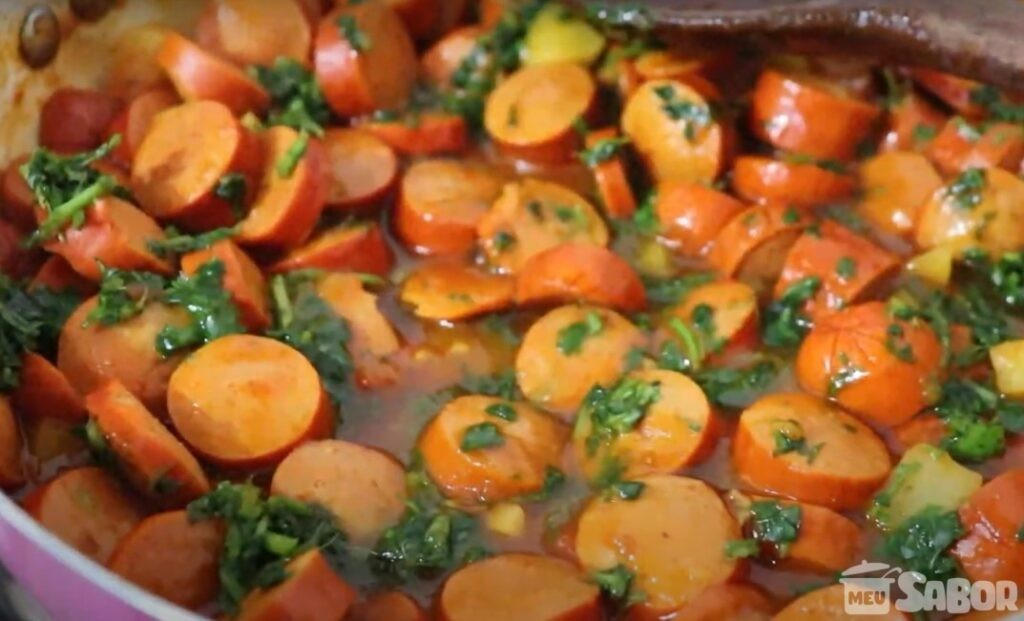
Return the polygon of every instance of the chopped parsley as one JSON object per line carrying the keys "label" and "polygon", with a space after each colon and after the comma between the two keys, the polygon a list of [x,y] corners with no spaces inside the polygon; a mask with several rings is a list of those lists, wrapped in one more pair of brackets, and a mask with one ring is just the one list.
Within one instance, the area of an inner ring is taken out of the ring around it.
{"label": "chopped parsley", "polygon": [[285,179],[290,178],[306,153],[308,147],[310,135],[304,131],[300,131],[297,137],[294,141],[276,163],[275,168],[278,177]]}
{"label": "chopped parsley", "polygon": [[336,407],[340,406],[346,393],[347,381],[353,369],[353,363],[347,348],[350,335],[347,321],[336,313],[316,292],[315,278],[301,271],[273,277],[270,287],[274,313],[274,324],[268,335],[294,348],[304,355],[317,370],[325,389]]}
{"label": "chopped parsley", "polygon": [[846,387],[866,377],[868,373],[851,362],[848,355],[844,352],[839,352],[838,357],[841,366],[838,371],[832,374],[828,379],[827,394],[829,398],[835,398]]}
{"label": "chopped parsley", "polygon": [[59,335],[68,317],[77,307],[80,301],[79,296],[71,291],[55,292],[45,287],[36,287],[28,291],[20,284],[0,274],[0,391],[11,391],[19,386],[23,352],[36,352],[48,356],[55,352]]}
{"label": "chopped parsley", "polygon": [[984,278],[1000,301],[1007,306],[1013,308],[1024,308],[1024,253],[1018,251],[1003,253],[998,260],[993,261],[984,250],[976,248],[965,252],[964,256],[965,264]]}
{"label": "chopped parsley", "polygon": [[208,248],[218,242],[233,237],[237,232],[236,227],[227,227],[215,229],[194,235],[183,233],[172,227],[165,229],[166,239],[148,241],[147,246],[151,252],[162,258],[185,254]]}
{"label": "chopped parsley", "polygon": [[778,501],[768,500],[751,502],[750,509],[751,515],[749,521],[752,536],[756,541],[773,544],[780,557],[785,557],[791,544],[797,539],[801,525],[802,517],[802,508],[797,504],[784,505]]}
{"label": "chopped parsley", "polygon": [[184,326],[165,326],[156,337],[156,350],[166,358],[177,352],[196,345],[210,342],[225,335],[241,333],[245,331],[240,321],[239,311],[223,284],[225,269],[222,261],[215,259],[202,264],[192,275],[180,275],[169,284],[163,296],[163,302],[172,306],[180,306],[185,309],[190,321]]}
{"label": "chopped parsley", "polygon": [[517,420],[517,413],[513,405],[506,403],[494,403],[485,408],[486,413],[506,421],[513,422]]}
{"label": "chopped parsley", "polygon": [[488,422],[483,422],[468,427],[464,430],[460,445],[460,449],[465,452],[473,451],[481,449],[501,446],[505,443],[505,438],[501,431],[494,423]]}
{"label": "chopped parsley", "polygon": [[945,195],[953,200],[958,207],[965,209],[972,209],[978,206],[983,199],[983,193],[987,183],[987,177],[985,169],[979,168],[970,168],[959,174],[945,190]]}
{"label": "chopped parsley", "polygon": [[401,583],[416,578],[433,578],[449,568],[480,558],[487,553],[479,546],[471,542],[476,529],[473,517],[449,505],[424,470],[421,456],[415,452],[406,475],[408,498],[406,509],[399,522],[385,531],[377,541],[367,560],[369,568],[374,575],[388,583]]}
{"label": "chopped parsley", "polygon": [[708,399],[715,405],[729,407],[744,407],[750,404],[761,391],[765,390],[778,374],[780,367],[779,363],[771,359],[763,359],[739,368],[709,368],[693,374],[693,378],[701,387]]}
{"label": "chopped parsley", "polygon": [[109,267],[100,264],[101,278],[97,302],[85,319],[84,326],[95,324],[103,326],[115,325],[136,316],[142,312],[148,303],[162,299],[166,283],[163,277],[151,272],[123,270]]}
{"label": "chopped parsley", "polygon": [[115,134],[106,142],[93,150],[67,156],[59,155],[42,148],[36,149],[28,161],[20,167],[19,171],[32,191],[38,203],[47,214],[45,219],[24,243],[29,246],[44,242],[58,235],[68,227],[78,228],[84,223],[86,210],[98,199],[112,193],[127,197],[127,191],[120,187],[114,177],[100,172],[91,165],[107,156],[120,144],[121,134]]}
{"label": "chopped parsley", "polygon": [[934,406],[935,413],[945,422],[946,434],[940,445],[960,462],[977,463],[998,455],[1004,451],[1006,430],[1017,432],[1024,431],[1024,405],[1002,397],[993,388],[972,379],[953,377],[942,385],[940,398]]}
{"label": "chopped parsley", "polygon": [[750,539],[737,539],[726,541],[724,548],[724,554],[730,559],[757,557],[760,552],[760,547],[757,541]]}
{"label": "chopped parsley", "polygon": [[644,283],[648,301],[657,305],[673,305],[678,303],[691,291],[697,287],[714,281],[716,277],[713,272],[698,272],[669,279],[645,279]]}
{"label": "chopped parsley", "polygon": [[269,588],[287,579],[286,565],[290,560],[311,549],[319,549],[331,566],[339,571],[346,552],[346,537],[326,509],[282,496],[264,497],[260,489],[251,483],[236,484],[222,481],[214,490],[189,504],[187,510],[191,521],[219,519],[226,525],[226,534],[219,561],[220,591],[217,600],[221,608],[230,613],[236,612],[242,600],[253,590]]}
{"label": "chopped parsley", "polygon": [[359,27],[354,16],[350,15],[340,15],[336,21],[336,25],[341,35],[349,44],[352,49],[358,53],[364,52],[370,50],[372,43],[368,35]]}
{"label": "chopped parsley", "polygon": [[577,154],[579,160],[589,167],[595,167],[602,163],[612,159],[618,154],[622,147],[630,142],[629,138],[625,137],[614,137],[601,139]]}
{"label": "chopped parsley", "polygon": [[807,302],[816,295],[821,285],[821,279],[816,276],[807,276],[793,283],[783,292],[782,296],[769,304],[765,311],[762,326],[762,339],[765,344],[772,347],[792,347],[798,345],[812,325],[803,308]]}
{"label": "chopped parsley", "polygon": [[586,396],[580,414],[580,422],[589,422],[590,429],[585,442],[588,455],[594,455],[600,444],[609,442],[621,434],[629,432],[639,424],[652,404],[658,401],[661,395],[659,382],[649,383],[633,377],[625,377],[611,388],[595,385]]}
{"label": "chopped parsley", "polygon": [[918,123],[912,130],[911,138],[915,146],[920,147],[934,139],[937,134],[937,130],[932,126],[922,123]]}
{"label": "chopped parsley", "polygon": [[624,565],[619,564],[609,569],[597,571],[590,574],[591,581],[599,587],[613,602],[624,606],[636,601],[638,596],[642,601],[642,595],[634,594],[632,588],[635,577],[634,572]]}
{"label": "chopped parsley", "polygon": [[885,343],[886,349],[898,359],[907,363],[913,363],[917,361],[912,346],[905,339],[905,331],[899,323],[893,322],[887,326]]}
{"label": "chopped parsley", "polygon": [[712,124],[712,116],[710,108],[706,105],[682,100],[677,96],[675,89],[671,84],[654,87],[654,93],[662,101],[662,110],[670,120],[683,122],[684,126],[683,134],[689,142],[694,142],[697,138],[697,133]]}
{"label": "chopped parsley", "polygon": [[857,265],[856,260],[848,256],[844,256],[836,262],[835,272],[841,281],[848,282],[857,276]]}
{"label": "chopped parsley", "polygon": [[232,210],[232,213],[237,217],[241,217],[244,212],[245,202],[247,191],[247,183],[245,178],[241,173],[234,172],[228,173],[219,178],[214,188],[214,196],[228,202]]}
{"label": "chopped parsley", "polygon": [[271,102],[267,120],[269,125],[283,125],[318,136],[322,136],[324,126],[329,122],[331,115],[330,109],[313,73],[296,60],[288,57],[278,57],[270,67],[254,66],[250,70],[270,96]]}
{"label": "chopped parsley", "polygon": [[584,343],[588,338],[598,335],[604,329],[604,323],[597,311],[589,311],[581,321],[574,322],[560,329],[557,335],[556,347],[563,355],[570,356],[578,354],[582,351]]}
{"label": "chopped parsley", "polygon": [[904,569],[921,573],[929,580],[944,580],[954,577],[959,573],[956,561],[948,552],[949,547],[964,534],[964,530],[955,511],[942,511],[935,507],[930,507],[909,518],[884,537],[882,544],[882,552],[898,566]]}
{"label": "chopped parsley", "polygon": [[805,458],[808,464],[812,464],[817,457],[825,443],[820,443],[813,445],[808,445],[802,426],[797,420],[779,420],[773,432],[774,443],[773,456],[779,456],[791,453],[795,453]]}
{"label": "chopped parsley", "polygon": [[492,244],[495,251],[499,253],[503,253],[513,247],[516,243],[516,237],[512,234],[501,230],[500,232],[496,233],[492,239]]}

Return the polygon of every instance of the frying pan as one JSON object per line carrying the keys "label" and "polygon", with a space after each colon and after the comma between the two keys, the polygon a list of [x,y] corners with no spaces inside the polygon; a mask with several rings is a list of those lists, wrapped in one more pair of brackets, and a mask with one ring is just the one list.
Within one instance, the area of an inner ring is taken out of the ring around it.
{"label": "frying pan", "polygon": [[[865,49],[889,62],[932,66],[1018,90],[1024,81],[1024,1],[1007,0],[645,0],[657,29],[668,38],[736,39],[770,48],[783,46],[804,51],[827,49],[863,54]],[[8,611],[0,607],[0,618],[64,621],[198,621],[200,617],[169,604],[124,581],[60,542],[20,509],[14,501],[0,493],[0,560],[15,577],[18,587],[0,573],[0,600],[7,600]],[[69,0],[49,0],[66,34],[55,59],[47,67],[31,71],[18,56],[18,32],[26,9],[37,3],[30,0],[0,0],[0,147],[0,166],[34,146],[40,105],[58,86],[97,86],[118,35],[133,27],[154,21],[188,32],[204,0],[123,0],[97,22],[80,22],[73,16],[68,3],[96,5]],[[612,0],[607,5],[626,4]]]}

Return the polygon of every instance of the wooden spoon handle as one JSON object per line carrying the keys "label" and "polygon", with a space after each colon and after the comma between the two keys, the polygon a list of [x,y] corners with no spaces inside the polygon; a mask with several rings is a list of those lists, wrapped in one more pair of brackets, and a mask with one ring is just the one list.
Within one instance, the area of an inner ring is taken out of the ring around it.
{"label": "wooden spoon handle", "polygon": [[892,0],[878,1],[848,0],[645,0],[657,28],[669,39],[682,33],[717,36],[728,35],[751,37],[772,47],[780,47],[797,42],[802,45],[815,41],[826,44],[827,48],[874,56],[901,64],[930,66],[1012,89],[1024,87],[1024,2],[1017,0]]}

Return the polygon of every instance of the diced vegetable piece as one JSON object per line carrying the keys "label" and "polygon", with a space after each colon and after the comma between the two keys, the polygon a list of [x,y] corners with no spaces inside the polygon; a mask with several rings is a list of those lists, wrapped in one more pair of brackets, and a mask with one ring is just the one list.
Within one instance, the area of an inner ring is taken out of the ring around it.
{"label": "diced vegetable piece", "polygon": [[578,62],[589,65],[599,56],[605,45],[605,37],[585,21],[571,16],[567,8],[555,3],[549,3],[537,14],[527,31],[521,54],[522,62],[527,65],[561,62]]}
{"label": "diced vegetable piece", "polygon": [[1011,397],[1024,397],[1024,339],[1007,341],[990,348],[989,355],[995,374],[996,384],[1000,392]]}
{"label": "diced vegetable piece", "polygon": [[927,444],[918,444],[908,450],[893,470],[885,487],[875,496],[869,514],[884,527],[891,530],[896,528],[906,520],[928,507],[935,507],[942,511],[955,510],[982,485],[982,475],[972,471],[956,462],[943,450]]}
{"label": "diced vegetable piece", "polygon": [[510,537],[514,537],[522,535],[525,529],[526,521],[526,515],[521,505],[509,502],[503,502],[495,505],[488,510],[485,518],[488,529],[498,534]]}
{"label": "diced vegetable piece", "polygon": [[948,246],[939,246],[915,256],[907,262],[906,267],[907,271],[938,287],[944,287],[948,285],[952,273],[953,257],[953,249]]}

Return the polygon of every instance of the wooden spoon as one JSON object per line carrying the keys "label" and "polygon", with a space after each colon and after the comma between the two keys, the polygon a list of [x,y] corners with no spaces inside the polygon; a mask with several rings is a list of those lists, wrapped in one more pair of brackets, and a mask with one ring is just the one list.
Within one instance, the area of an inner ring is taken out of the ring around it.
{"label": "wooden spoon", "polygon": [[[743,37],[771,49],[795,49],[802,52],[834,51],[871,56],[899,64],[930,66],[1013,90],[1024,89],[1024,2],[1016,0],[646,0],[638,5],[647,7],[657,29],[668,41],[683,36],[701,36],[712,39]],[[627,3],[609,2],[610,7]]]}

